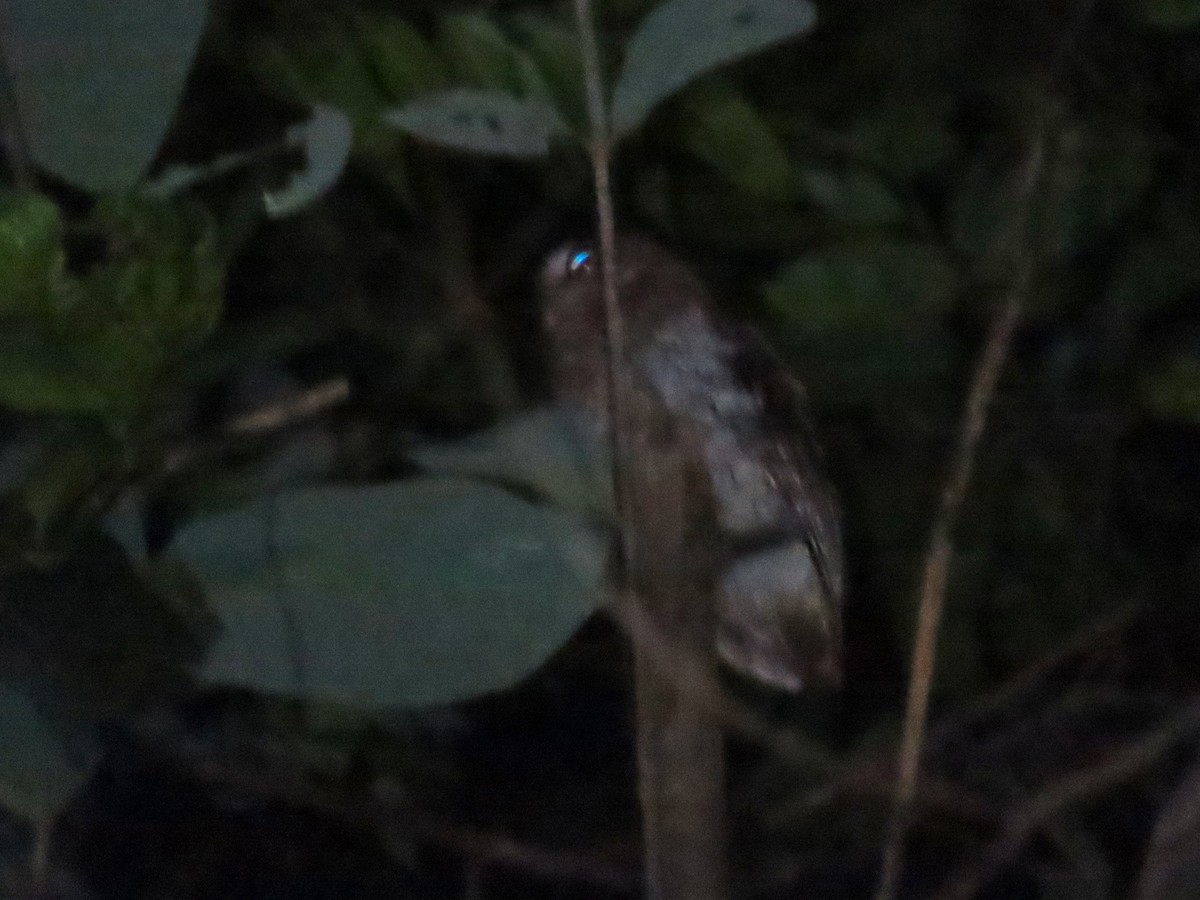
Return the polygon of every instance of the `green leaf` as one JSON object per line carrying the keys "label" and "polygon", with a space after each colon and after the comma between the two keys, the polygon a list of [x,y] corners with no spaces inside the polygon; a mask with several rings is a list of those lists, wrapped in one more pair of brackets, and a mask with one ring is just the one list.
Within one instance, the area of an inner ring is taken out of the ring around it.
{"label": "green leaf", "polygon": [[64,733],[44,715],[25,692],[10,684],[0,682],[0,805],[30,822],[50,822],[63,810],[89,777],[91,765],[85,754],[71,745]]}
{"label": "green leaf", "polygon": [[469,151],[521,158],[533,158],[547,155],[551,138],[568,131],[556,111],[545,101],[531,98],[523,99],[495,92],[459,89],[426,96],[385,115],[385,122],[425,140]]}
{"label": "green leaf", "polygon": [[947,167],[957,150],[957,140],[946,124],[946,117],[937,110],[906,103],[872,110],[856,120],[849,130],[848,137],[864,156],[888,171],[902,177],[910,177]]}
{"label": "green leaf", "polygon": [[23,479],[20,489],[23,506],[29,512],[38,535],[45,535],[54,524],[67,520],[71,513],[76,511],[80,502],[106,478],[112,478],[120,468],[121,445],[112,435],[97,427],[81,424],[69,428],[41,451],[36,464],[32,466]]}
{"label": "green leaf", "polygon": [[487,16],[477,13],[463,13],[447,16],[442,21],[442,49],[448,58],[457,81],[475,88],[516,93],[525,87],[522,73],[524,53],[510,41]]}
{"label": "green leaf", "polygon": [[683,142],[691,152],[720,171],[723,176],[749,194],[785,201],[796,193],[791,164],[786,152],[762,116],[740,96],[732,92],[712,93],[699,99],[695,105],[694,116],[685,131]]}
{"label": "green leaf", "polygon": [[956,272],[936,248],[919,244],[885,243],[860,247],[832,247],[807,254],[790,265],[765,288],[766,299],[779,318],[780,331],[790,349],[807,361],[811,379],[823,382],[822,391],[848,402],[891,403],[899,392],[909,394],[918,386],[926,386],[943,375],[951,361],[950,346],[940,322],[956,289]]}
{"label": "green leaf", "polygon": [[404,20],[395,16],[370,17],[363,15],[358,22],[357,35],[371,69],[375,72],[390,104],[404,102],[415,96],[446,87],[449,81],[447,67],[433,47]]}
{"label": "green leaf", "polygon": [[614,508],[607,455],[576,416],[553,407],[543,407],[512,416],[487,431],[456,442],[419,446],[410,450],[408,455],[429,473],[487,479],[535,494],[565,509],[590,515],[611,516]]}
{"label": "green leaf", "polygon": [[107,411],[113,405],[113,396],[107,386],[97,381],[93,374],[73,359],[63,342],[32,330],[7,329],[0,333],[0,406],[27,412],[98,413]]}
{"label": "green leaf", "polygon": [[288,142],[304,149],[306,162],[305,167],[293,175],[288,185],[280,190],[263,193],[267,214],[272,218],[280,218],[293,213],[311,204],[333,185],[342,173],[353,142],[353,132],[349,119],[344,114],[329,106],[319,105],[314,108],[312,117],[307,123],[288,129]]}
{"label": "green leaf", "polygon": [[858,225],[892,225],[903,218],[903,209],[897,198],[878,176],[860,169],[837,170],[813,167],[803,170],[798,177],[802,195],[840,222]]}
{"label": "green leaf", "polygon": [[578,35],[575,29],[535,14],[518,14],[515,18],[515,27],[531,58],[544,79],[546,94],[576,133],[586,133],[588,125],[585,99],[583,65],[579,48]]}
{"label": "green leaf", "polygon": [[0,48],[5,56],[24,136],[36,163],[89,192],[123,191],[134,185],[152,163],[174,114],[205,23],[205,0],[10,0],[0,6]]}
{"label": "green leaf", "polygon": [[2,192],[0,196],[0,316],[39,316],[53,311],[56,295],[63,277],[64,254],[61,242],[61,229],[57,205],[40,195]]}
{"label": "green leaf", "polygon": [[264,84],[289,95],[298,101],[312,105],[323,104],[337,108],[348,114],[358,127],[372,122],[388,104],[388,97],[368,66],[368,52],[361,49],[352,36],[336,29],[328,29],[321,34],[320,40],[292,45],[286,43],[266,42],[253,50],[251,57],[257,79]]}
{"label": "green leaf", "polygon": [[810,30],[816,24],[816,9],[805,0],[668,0],[649,14],[628,43],[622,70],[617,81],[612,102],[612,128],[615,136],[625,135],[639,126],[655,106],[698,76],[734,60]]}
{"label": "green leaf", "polygon": [[196,571],[224,628],[201,671],[205,680],[279,694],[294,694],[375,708],[445,703],[507,688],[545,661],[599,604],[608,539],[574,515],[530,504],[499,488],[467,480],[427,478],[365,487],[328,487],[287,492],[275,499],[190,523],[176,536],[170,551]]}

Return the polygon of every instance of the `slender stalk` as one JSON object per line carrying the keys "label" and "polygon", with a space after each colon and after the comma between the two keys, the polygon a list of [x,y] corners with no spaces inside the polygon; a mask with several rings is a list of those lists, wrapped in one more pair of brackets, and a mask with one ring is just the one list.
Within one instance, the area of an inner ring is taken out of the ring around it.
{"label": "slender stalk", "polygon": [[[963,500],[971,478],[978,447],[987,419],[987,413],[1034,275],[1037,237],[1032,224],[1039,204],[1046,208],[1053,200],[1039,196],[1039,189],[1046,183],[1046,143],[1051,130],[1048,92],[1035,115],[1026,162],[1012,202],[1006,258],[1011,274],[1009,291],[994,317],[967,396],[957,448],[949,466],[926,557],[919,594],[918,619],[896,788],[891,817],[886,830],[877,900],[894,900],[902,874],[904,847],[912,815],[936,656],[936,646],[953,552],[953,534]],[[1078,0],[1048,66],[1048,86],[1057,82],[1068,64],[1075,43],[1092,15],[1096,0]]]}
{"label": "slender stalk", "polygon": [[665,625],[662,646],[648,645],[645,632],[631,631],[635,663],[636,732],[639,797],[642,809],[645,892],[649,900],[722,900],[725,896],[724,748],[722,730],[708,710],[698,703],[676,667],[660,665],[664,649],[672,658],[701,660],[695,682],[704,683],[714,675],[711,574],[689,558],[689,545],[694,543],[693,526],[708,520],[705,498],[677,436],[657,444],[650,436],[662,431],[661,411],[633,396],[626,364],[625,333],[617,295],[617,255],[610,177],[611,137],[602,84],[600,60],[589,0],[574,0],[584,65],[591,136],[588,144],[595,185],[606,334],[606,377],[613,487],[622,541],[621,606],[628,616],[642,611]]}

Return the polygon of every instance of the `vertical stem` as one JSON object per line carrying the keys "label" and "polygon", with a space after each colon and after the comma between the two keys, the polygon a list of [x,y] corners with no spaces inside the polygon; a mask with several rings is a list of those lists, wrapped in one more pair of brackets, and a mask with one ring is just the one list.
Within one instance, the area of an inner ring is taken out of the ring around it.
{"label": "vertical stem", "polygon": [[1038,188],[1043,183],[1046,149],[1044,114],[1039,116],[1012,206],[1006,257],[1012,268],[1012,283],[990,326],[986,342],[978,361],[964,406],[958,442],[946,475],[925,561],[919,593],[918,617],[895,794],[884,843],[877,900],[893,900],[903,873],[904,849],[911,820],[934,673],[938,637],[953,549],[953,535],[970,480],[988,413],[1034,273],[1033,221]]}
{"label": "vertical stem", "polygon": [[606,375],[614,494],[622,533],[622,547],[625,565],[631,564],[634,549],[631,532],[627,524],[628,491],[625,483],[628,460],[628,425],[624,407],[628,396],[625,367],[622,363],[625,357],[625,339],[617,292],[617,270],[615,224],[610,178],[611,147],[607,112],[604,100],[599,53],[589,0],[574,0],[585,74],[586,100],[591,132],[588,148],[593,171],[597,208],[602,285],[604,298],[607,357]]}
{"label": "vertical stem", "polygon": [[[640,552],[631,573],[643,616],[634,641],[639,797],[642,810],[646,894],[649,900],[722,900],[725,896],[725,771],[723,734],[711,711],[696,701],[696,689],[713,681],[715,675],[713,569],[697,561],[715,558],[705,550],[705,523],[712,521],[701,474],[688,460],[686,445],[674,437],[658,447],[645,440],[649,429],[637,428],[635,442],[653,464],[637,466],[631,474],[631,511]],[[645,424],[635,409],[634,423]]]}
{"label": "vertical stem", "polygon": [[[606,374],[613,487],[620,527],[623,569],[621,573],[622,602],[629,620],[643,620],[653,627],[632,630],[635,661],[636,732],[639,795],[642,811],[646,896],[652,900],[723,900],[725,893],[724,735],[714,718],[696,701],[686,682],[710,683],[715,673],[712,574],[697,558],[711,558],[711,554],[696,554],[694,526],[711,521],[707,490],[692,474],[683,442],[644,395],[633,393],[627,368],[623,323],[618,301],[615,226],[610,180],[611,138],[603,93],[600,60],[589,0],[575,0],[585,75],[591,135],[589,147],[596,193],[606,337]],[[672,660],[670,668],[662,665],[664,655]]]}

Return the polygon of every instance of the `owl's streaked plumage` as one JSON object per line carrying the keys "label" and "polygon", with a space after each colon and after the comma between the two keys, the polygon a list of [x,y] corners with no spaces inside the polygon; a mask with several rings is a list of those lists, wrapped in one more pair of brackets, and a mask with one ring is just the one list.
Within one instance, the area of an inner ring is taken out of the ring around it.
{"label": "owl's streaked plumage", "polygon": [[[786,372],[754,330],[719,317],[703,285],[686,266],[650,240],[626,237],[618,243],[618,286],[624,329],[627,372],[632,391],[677,423],[710,479],[717,531],[728,555],[717,580],[717,652],[726,665],[762,683],[794,692],[812,680],[837,681],[840,676],[842,549],[839,515],[833,491],[822,475],[802,386]],[[568,245],[550,256],[540,275],[554,386],[558,399],[580,409],[602,435],[608,431],[604,307],[597,256],[587,245]],[[654,460],[638,459],[633,464],[654,465]]]}

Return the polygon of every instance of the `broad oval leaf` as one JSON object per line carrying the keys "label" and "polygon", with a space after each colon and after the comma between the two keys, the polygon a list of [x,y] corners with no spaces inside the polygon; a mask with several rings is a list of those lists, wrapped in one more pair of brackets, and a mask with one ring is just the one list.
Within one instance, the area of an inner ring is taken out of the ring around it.
{"label": "broad oval leaf", "polygon": [[608,455],[576,415],[556,407],[541,407],[508,418],[486,431],[456,442],[427,444],[408,449],[408,455],[426,471],[437,474],[481,478],[536,494],[563,508],[589,515],[612,516],[614,507]]}
{"label": "broad oval leaf", "polygon": [[693,79],[731,61],[810,30],[816,24],[816,8],[806,0],[668,0],[650,13],[630,40],[614,92],[612,107],[612,130],[616,137],[634,130],[656,105]]}
{"label": "broad oval leaf", "polygon": [[950,343],[944,335],[942,321],[958,286],[955,269],[937,247],[915,243],[887,242],[874,245],[824,248],[805,254],[783,270],[765,289],[766,300],[776,314],[790,351],[806,360],[808,377],[815,390],[855,402],[893,404],[898,394],[908,395],[942,381],[951,362]]}
{"label": "broad oval leaf", "polygon": [[10,0],[0,5],[0,52],[4,53],[17,103],[22,131],[35,161],[49,171],[91,192],[121,191],[135,184],[152,162],[174,114],[204,26],[206,9],[204,0]]}
{"label": "broad oval leaf", "polygon": [[456,89],[425,96],[385,115],[384,121],[417,137],[439,144],[475,152],[522,158],[533,158],[547,155],[551,138],[568,132],[559,115],[547,101],[534,98],[520,98],[494,91]]}
{"label": "broad oval leaf", "polygon": [[196,572],[223,627],[200,674],[209,681],[378,708],[419,706],[449,702],[507,688],[545,661],[598,606],[607,551],[607,537],[573,514],[531,504],[498,487],[460,479],[423,478],[379,485],[298,490],[189,524],[178,534],[170,549]]}
{"label": "broad oval leaf", "polygon": [[684,136],[685,145],[695,155],[713,166],[732,183],[751,195],[775,199],[784,202],[796,194],[792,166],[785,149],[776,137],[767,121],[735,91],[723,91],[699,98]]}
{"label": "broad oval leaf", "polygon": [[316,200],[337,181],[343,170],[353,142],[353,131],[349,118],[335,108],[317,104],[309,121],[288,130],[287,142],[302,147],[305,154],[305,167],[291,177],[290,182],[281,190],[264,193],[264,203],[267,214],[272,218],[280,218],[298,211]]}
{"label": "broad oval leaf", "polygon": [[25,692],[10,684],[0,683],[0,806],[32,822],[47,822],[57,816],[88,778],[91,767],[85,753],[72,746],[66,736],[38,708]]}

